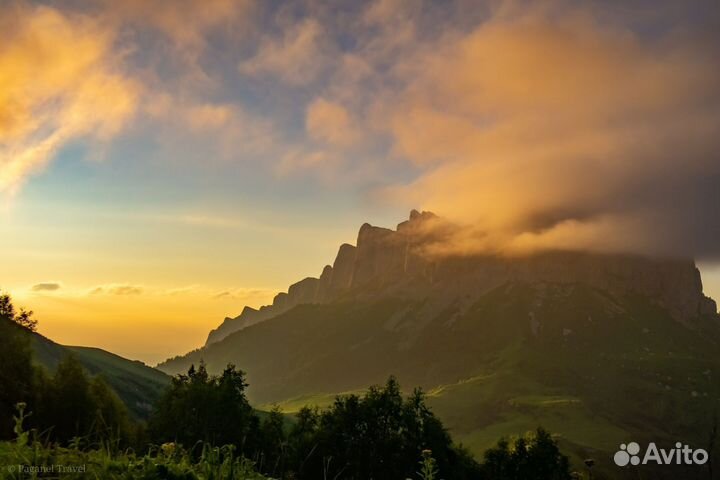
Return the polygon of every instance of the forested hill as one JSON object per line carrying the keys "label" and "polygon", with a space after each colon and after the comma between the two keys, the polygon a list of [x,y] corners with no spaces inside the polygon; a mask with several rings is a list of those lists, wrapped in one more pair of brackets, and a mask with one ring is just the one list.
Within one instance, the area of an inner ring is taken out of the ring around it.
{"label": "forested hill", "polygon": [[0,321],[15,327],[22,334],[30,336],[30,343],[32,347],[34,361],[39,365],[46,368],[49,372],[53,372],[61,361],[68,355],[74,355],[79,361],[89,374],[102,376],[125,404],[132,415],[138,419],[146,419],[151,412],[152,406],[170,383],[170,377],[164,373],[141,362],[129,360],[98,348],[61,345],[37,333],[16,326],[6,318],[0,317]]}

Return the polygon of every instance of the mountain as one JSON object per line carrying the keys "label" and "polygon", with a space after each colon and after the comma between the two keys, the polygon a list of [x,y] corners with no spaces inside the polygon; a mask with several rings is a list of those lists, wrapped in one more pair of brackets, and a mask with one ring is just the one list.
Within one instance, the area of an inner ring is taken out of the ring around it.
{"label": "mountain", "polygon": [[77,358],[90,375],[102,375],[110,386],[118,395],[128,408],[135,419],[146,419],[149,415],[153,405],[170,382],[170,377],[164,373],[139,361],[132,361],[106,351],[97,348],[73,346],[64,346],[56,343],[40,334],[27,332],[31,337],[31,344],[34,354],[34,360],[40,365],[52,372],[64,357],[71,354]]}
{"label": "mountain", "polygon": [[457,305],[509,282],[541,282],[580,283],[619,294],[634,293],[646,296],[663,305],[674,318],[683,321],[694,318],[697,314],[715,314],[717,308],[714,301],[704,296],[699,272],[692,261],[675,260],[658,261],[637,256],[621,255],[600,255],[560,252],[510,259],[493,256],[441,256],[429,254],[433,247],[438,247],[451,233],[451,226],[430,212],[418,212],[413,210],[408,221],[402,222],[393,230],[364,224],[360,229],[356,246],[345,244],[340,246],[334,264],[325,266],[319,278],[308,277],[290,286],[287,293],[279,293],[270,305],[255,309],[247,307],[235,318],[226,318],[218,328],[210,332],[206,345],[220,341],[232,333],[286,312],[298,305],[331,303],[349,296],[392,295],[418,299],[430,298],[437,309]]}
{"label": "mountain", "polygon": [[672,445],[679,440],[705,448],[720,399],[720,322],[715,303],[704,295],[700,275],[693,261],[571,252],[552,252],[520,257],[438,255],[451,227],[432,214],[415,212],[394,230],[362,225],[356,246],[342,245],[333,265],[325,267],[320,278],[305,278],[261,310],[245,310],[238,318],[228,319],[210,335],[207,346],[157,366],[173,375],[202,360],[213,373],[233,362],[248,373],[250,400],[260,404],[277,403],[288,412],[303,405],[328,403],[334,394],[357,390],[395,375],[405,387],[422,386],[428,393],[430,403],[455,436],[478,455],[503,435],[520,434],[541,424],[562,436],[562,445],[577,463],[585,457],[597,457],[599,470],[613,471],[611,455],[623,441],[652,441]]}

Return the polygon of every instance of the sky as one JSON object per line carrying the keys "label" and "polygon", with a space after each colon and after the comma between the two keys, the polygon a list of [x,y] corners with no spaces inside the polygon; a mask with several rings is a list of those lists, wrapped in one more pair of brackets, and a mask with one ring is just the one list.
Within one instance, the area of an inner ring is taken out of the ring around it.
{"label": "sky", "polygon": [[413,208],[430,210],[467,226],[470,233],[447,243],[448,251],[514,254],[555,248],[697,258],[708,294],[720,298],[720,8],[715,1],[468,1],[379,0],[363,2],[224,0],[28,1],[0,0],[0,287],[37,315],[42,333],[63,344],[96,346],[152,364],[202,345],[209,330],[247,305],[260,306],[301,278],[318,275],[343,242],[353,243],[362,222],[393,227]]}

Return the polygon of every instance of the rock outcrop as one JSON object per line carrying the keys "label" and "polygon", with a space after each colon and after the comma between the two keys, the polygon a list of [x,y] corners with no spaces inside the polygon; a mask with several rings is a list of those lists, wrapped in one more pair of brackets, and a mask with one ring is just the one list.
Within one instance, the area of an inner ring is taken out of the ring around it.
{"label": "rock outcrop", "polygon": [[699,316],[716,314],[717,307],[714,301],[704,295],[699,271],[692,260],[666,259],[662,260],[630,255],[606,255],[578,252],[550,252],[517,258],[494,256],[439,256],[430,254],[427,247],[441,243],[451,228],[432,213],[412,210],[408,220],[399,224],[395,230],[363,224],[360,229],[356,245],[341,244],[333,265],[325,266],[319,278],[308,277],[290,286],[287,293],[278,293],[272,304],[256,310],[247,306],[237,318],[228,318],[208,336],[207,344],[216,342],[234,332],[281,314],[300,304],[327,303],[347,295],[363,296],[383,294],[434,300],[436,305],[453,303],[458,299],[473,298],[508,283],[550,283],[567,284],[580,283],[617,295],[640,295],[648,297],[664,308],[678,321],[689,322]]}

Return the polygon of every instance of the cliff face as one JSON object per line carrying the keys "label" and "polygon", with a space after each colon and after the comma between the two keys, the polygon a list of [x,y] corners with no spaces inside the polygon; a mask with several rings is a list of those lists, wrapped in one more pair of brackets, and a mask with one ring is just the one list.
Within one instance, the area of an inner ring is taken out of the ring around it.
{"label": "cliff face", "polygon": [[271,305],[255,310],[247,306],[237,318],[228,318],[208,336],[207,344],[219,341],[232,333],[285,312],[300,304],[328,303],[341,297],[363,296],[383,294],[429,300],[439,307],[461,303],[468,304],[468,300],[508,283],[536,283],[583,284],[617,295],[633,294],[648,297],[667,310],[678,321],[689,322],[700,315],[711,315],[717,312],[715,302],[704,295],[699,271],[692,260],[659,260],[627,255],[606,255],[572,252],[553,252],[518,258],[490,256],[456,257],[438,257],[427,254],[427,246],[441,241],[445,226],[433,213],[412,211],[409,220],[403,222],[394,230],[364,224],[360,229],[356,246],[345,244],[341,245],[333,265],[325,266],[319,278],[307,278],[290,286],[287,293],[278,294]]}

